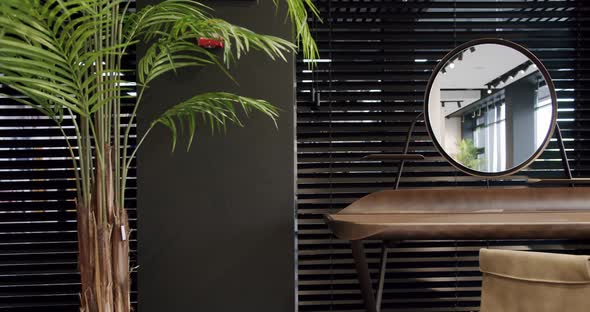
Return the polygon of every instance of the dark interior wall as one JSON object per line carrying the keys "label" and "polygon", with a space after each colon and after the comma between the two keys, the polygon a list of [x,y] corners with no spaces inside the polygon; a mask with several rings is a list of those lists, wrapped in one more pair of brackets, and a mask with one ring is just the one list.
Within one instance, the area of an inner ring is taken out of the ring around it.
{"label": "dark interior wall", "polygon": [[[161,79],[150,88],[139,115],[139,127],[141,132],[153,116],[167,107],[191,96],[206,91],[229,91],[252,97],[267,99],[282,109],[277,131],[271,120],[256,113],[246,120],[244,129],[231,125],[225,134],[212,135],[205,126],[198,134],[190,152],[186,153],[181,145],[173,155],[170,151],[170,132],[159,127],[145,143],[138,158],[139,262],[139,311],[293,311],[295,306],[294,285],[294,173],[294,62],[274,62],[259,53],[250,53],[231,69],[240,86],[236,85],[213,68],[185,71]],[[284,15],[276,12],[271,1],[218,1],[208,3],[216,9],[215,15],[258,32],[290,38],[290,27],[284,23]],[[140,7],[157,1],[137,0]]]}

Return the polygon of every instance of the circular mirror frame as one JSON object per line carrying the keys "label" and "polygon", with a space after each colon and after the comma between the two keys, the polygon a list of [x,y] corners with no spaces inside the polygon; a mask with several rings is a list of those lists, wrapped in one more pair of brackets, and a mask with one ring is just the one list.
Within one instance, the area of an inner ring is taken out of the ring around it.
{"label": "circular mirror frame", "polygon": [[[511,41],[497,38],[484,38],[470,41],[460,45],[445,55],[435,68],[429,79],[425,93],[424,102],[424,118],[427,130],[437,150],[448,162],[461,171],[473,176],[484,177],[501,177],[513,174],[523,169],[531,164],[534,160],[538,158],[547,146],[554,133],[557,121],[557,110],[558,106],[555,88],[550,76],[546,68],[543,64],[534,54],[524,47]],[[445,151],[438,141],[430,124],[429,107],[430,92],[435,79],[438,74],[446,64],[458,53],[472,46],[482,44],[496,44],[505,46],[516,50],[520,52],[530,59],[538,68],[545,80],[548,87],[552,103],[552,118],[549,130],[543,142],[533,154],[524,162],[512,168],[503,171],[491,172],[477,171],[467,167],[458,162]]]}

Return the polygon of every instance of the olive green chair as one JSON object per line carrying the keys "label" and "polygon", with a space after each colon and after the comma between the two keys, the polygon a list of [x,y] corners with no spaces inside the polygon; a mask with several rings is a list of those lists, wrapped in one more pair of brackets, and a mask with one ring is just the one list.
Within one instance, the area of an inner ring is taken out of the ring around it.
{"label": "olive green chair", "polygon": [[480,254],[480,269],[483,274],[481,312],[590,312],[590,257],[544,253],[487,249],[481,249]]}

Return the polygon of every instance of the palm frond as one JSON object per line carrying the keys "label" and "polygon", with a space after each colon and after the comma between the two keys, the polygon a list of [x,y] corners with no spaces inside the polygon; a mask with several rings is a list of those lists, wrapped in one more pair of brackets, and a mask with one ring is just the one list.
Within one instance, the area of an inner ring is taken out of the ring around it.
{"label": "palm frond", "polygon": [[[123,0],[106,1],[102,0],[49,0],[45,1],[25,0],[0,2],[0,28],[2,32],[0,38],[0,70],[3,74],[0,78],[0,82],[28,97],[39,100],[37,104],[47,106],[46,111],[61,115],[68,109],[82,116],[88,116],[92,110],[104,103],[105,99],[101,94],[115,96],[120,89],[115,80],[110,78],[111,83],[100,86],[99,96],[88,94],[98,90],[88,88],[91,83],[101,81],[97,77],[103,75],[118,75],[117,70],[112,64],[97,66],[104,59],[110,57],[121,57],[121,50],[130,44],[119,44],[99,49],[90,49],[98,33],[107,33],[113,26],[116,21],[105,17],[105,8],[123,2]],[[92,5],[100,2],[106,3],[100,12]]]}
{"label": "palm frond", "polygon": [[[321,20],[320,17],[319,11],[313,2],[313,0],[286,0],[288,9],[287,13],[291,22],[296,43],[300,46],[303,51],[303,55],[305,59],[315,60],[319,58],[319,52],[308,23],[309,16],[308,12],[311,12],[313,17]],[[280,1],[278,0],[273,0],[273,1],[278,8]]]}
{"label": "palm frond", "polygon": [[[283,39],[266,35],[260,35],[242,27],[236,26],[223,20],[212,18],[208,12],[212,10],[196,1],[188,0],[168,0],[155,5],[147,7],[131,15],[124,32],[127,40],[131,41],[140,38],[148,41],[158,38],[167,37],[171,35],[175,38],[192,36],[195,40],[200,37],[216,38],[224,41],[226,46],[224,53],[224,62],[228,65],[250,49],[261,50],[274,59],[276,57],[285,59],[284,53],[295,51],[298,43],[301,47],[305,58],[312,59],[317,59],[319,55],[316,43],[313,39],[307,22],[308,18],[308,10],[315,16],[319,16],[319,12],[311,0],[286,0],[288,9],[288,15],[293,26],[295,44]],[[279,0],[273,0],[275,5],[279,6]]]}
{"label": "palm frond", "polygon": [[169,0],[154,6],[147,7],[131,16],[131,22],[125,32],[128,40],[134,40],[140,38],[147,41],[154,40],[174,41],[179,40],[187,41],[191,39],[196,46],[199,37],[215,38],[221,40],[225,43],[224,56],[224,62],[228,65],[251,49],[260,50],[273,59],[278,58],[286,60],[285,53],[295,51],[296,46],[288,41],[278,37],[258,34],[242,27],[237,26],[220,19],[212,18],[204,11],[208,8],[201,6],[194,6],[199,2],[184,0]]}
{"label": "palm frond", "polygon": [[152,122],[150,128],[158,124],[162,124],[171,130],[172,134],[172,150],[175,149],[178,136],[187,127],[189,136],[187,147],[189,149],[194,138],[195,133],[197,129],[196,125],[199,118],[204,122],[208,123],[212,131],[224,129],[228,123],[232,123],[242,125],[237,108],[241,107],[243,111],[247,114],[253,111],[258,111],[272,119],[275,123],[278,116],[278,109],[265,100],[250,98],[224,92],[213,92],[195,96],[185,101],[170,108]]}
{"label": "palm frond", "polygon": [[263,51],[268,56],[272,59],[279,58],[286,61],[285,53],[295,52],[296,46],[290,42],[284,39],[275,36],[258,34],[246,28],[234,25],[224,20],[212,18],[204,19],[198,19],[187,17],[178,21],[173,25],[170,35],[174,38],[190,35],[196,38],[202,37],[215,38],[224,42],[225,46],[223,53],[224,62],[228,65],[232,63],[246,53],[250,51],[250,49]]}
{"label": "palm frond", "polygon": [[33,17],[36,15],[27,16],[27,6],[22,6],[24,2],[19,4],[9,5],[13,2],[5,2],[0,5],[0,27],[2,31],[0,39],[0,71],[0,82],[21,93],[26,96],[39,100],[39,105],[45,105],[45,111],[54,112],[59,115],[63,112],[63,107],[67,107],[77,112],[82,113],[75,99],[75,85],[71,79],[72,74],[71,67],[63,53],[61,53],[58,43],[52,38],[48,29],[43,27],[43,20]]}
{"label": "palm frond", "polygon": [[196,19],[206,19],[211,17],[206,13],[212,9],[199,2],[190,0],[166,0],[154,5],[149,5],[137,12],[130,14],[127,18],[127,23],[125,23],[123,32],[125,40],[130,41],[141,38],[148,41],[159,35],[166,35],[175,23],[183,18],[190,17]]}
{"label": "palm frond", "polygon": [[217,56],[193,43],[182,40],[161,40],[154,43],[148,48],[138,64],[138,80],[141,85],[146,85],[154,79],[163,74],[170,71],[175,71],[180,68],[192,66],[204,66],[212,64],[218,64],[223,68],[217,59]]}

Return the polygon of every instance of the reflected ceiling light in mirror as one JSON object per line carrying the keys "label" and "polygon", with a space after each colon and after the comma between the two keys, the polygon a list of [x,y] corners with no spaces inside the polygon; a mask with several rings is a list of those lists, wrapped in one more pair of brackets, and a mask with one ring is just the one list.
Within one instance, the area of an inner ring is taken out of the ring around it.
{"label": "reflected ceiling light in mirror", "polygon": [[[463,51],[459,53],[453,58],[448,61],[448,65],[446,67],[450,68],[448,69],[453,69],[456,67],[456,63],[463,60],[463,57],[464,51]],[[472,52],[476,51],[475,50],[474,48]],[[470,50],[471,52],[471,49]]]}
{"label": "reflected ceiling light in mirror", "polygon": [[537,70],[537,68],[529,59],[521,64],[512,68],[488,83],[485,84],[494,87],[506,86],[507,83],[512,83],[514,79],[518,76],[521,78]]}

